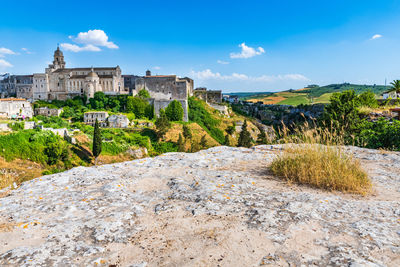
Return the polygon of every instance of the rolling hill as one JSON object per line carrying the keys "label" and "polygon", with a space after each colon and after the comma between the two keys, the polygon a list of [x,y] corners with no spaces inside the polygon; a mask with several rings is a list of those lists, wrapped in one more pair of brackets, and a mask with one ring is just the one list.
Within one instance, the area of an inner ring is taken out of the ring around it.
{"label": "rolling hill", "polygon": [[244,100],[252,102],[257,102],[261,101],[265,104],[272,104],[291,105],[296,106],[302,104],[306,104],[329,103],[329,100],[332,94],[336,92],[341,92],[347,90],[355,90],[358,94],[369,90],[373,92],[379,98],[383,92],[389,88],[382,85],[361,85],[346,83],[342,84],[334,84],[323,86],[316,86],[316,85],[296,90],[289,90],[280,92],[272,93],[267,92],[257,93],[253,95],[246,93],[242,96],[238,94],[241,100]]}

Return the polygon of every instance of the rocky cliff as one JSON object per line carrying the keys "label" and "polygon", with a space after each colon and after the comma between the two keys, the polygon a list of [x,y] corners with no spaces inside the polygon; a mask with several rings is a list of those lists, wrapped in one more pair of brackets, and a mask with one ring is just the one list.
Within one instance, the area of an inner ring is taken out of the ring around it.
{"label": "rocky cliff", "polygon": [[218,147],[192,154],[170,153],[157,157],[89,168],[79,167],[63,173],[41,177],[25,183],[16,190],[0,192],[0,265],[23,266],[258,266],[262,265],[283,266],[328,266],[400,266],[400,154],[356,148],[346,148],[362,161],[374,184],[374,193],[366,197],[355,196],[336,192],[327,192],[302,186],[290,185],[272,176],[266,168],[282,147],[278,146],[260,146],[250,149]]}

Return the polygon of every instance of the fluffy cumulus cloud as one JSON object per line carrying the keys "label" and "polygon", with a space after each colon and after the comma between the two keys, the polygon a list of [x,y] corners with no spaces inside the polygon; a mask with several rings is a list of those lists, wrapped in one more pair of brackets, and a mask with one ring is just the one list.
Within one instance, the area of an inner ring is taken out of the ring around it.
{"label": "fluffy cumulus cloud", "polygon": [[4,68],[13,67],[13,65],[7,61],[3,59],[0,59],[0,68]]}
{"label": "fluffy cumulus cloud", "polygon": [[76,44],[66,43],[62,43],[61,46],[63,49],[74,52],[89,51],[96,52],[101,51],[102,46],[103,47],[111,49],[118,49],[119,47],[114,43],[110,41],[106,33],[102,30],[94,29],[96,30],[90,30],[87,32],[81,32],[75,37],[70,35],[69,38]]}
{"label": "fluffy cumulus cloud", "polygon": [[303,75],[299,74],[294,74],[272,75],[250,76],[245,74],[235,73],[228,75],[223,75],[218,72],[213,72],[209,69],[201,71],[191,71],[191,74],[193,77],[203,81],[206,80],[212,80],[235,81],[242,81],[261,82],[265,82],[288,81],[311,81]]}
{"label": "fluffy cumulus cloud", "polygon": [[378,39],[384,37],[380,34],[376,34],[372,36],[371,39],[372,40]]}
{"label": "fluffy cumulus cloud", "polygon": [[250,58],[265,53],[265,50],[261,47],[255,48],[247,46],[245,43],[243,43],[238,46],[241,48],[241,52],[239,53],[230,53],[230,58],[235,59],[239,58],[244,59]]}

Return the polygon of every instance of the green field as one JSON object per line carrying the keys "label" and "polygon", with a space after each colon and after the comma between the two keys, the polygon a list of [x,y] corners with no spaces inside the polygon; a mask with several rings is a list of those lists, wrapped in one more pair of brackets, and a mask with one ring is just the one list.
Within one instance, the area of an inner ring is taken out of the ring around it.
{"label": "green field", "polygon": [[336,92],[341,92],[347,90],[355,90],[357,94],[367,91],[371,91],[376,94],[377,98],[388,88],[381,85],[360,85],[345,83],[343,84],[334,84],[320,87],[318,86],[311,88],[305,88],[298,90],[293,90],[285,91],[274,93],[259,93],[255,95],[247,95],[242,100],[253,102],[257,102],[261,101],[265,104],[272,104],[291,105],[295,106],[303,104],[308,104],[329,103],[331,95]]}

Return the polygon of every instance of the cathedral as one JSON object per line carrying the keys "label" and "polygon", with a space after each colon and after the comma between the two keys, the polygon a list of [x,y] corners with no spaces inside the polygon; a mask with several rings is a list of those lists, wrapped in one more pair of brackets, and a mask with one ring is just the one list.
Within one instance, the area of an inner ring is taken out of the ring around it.
{"label": "cathedral", "polygon": [[58,47],[54,54],[53,64],[51,64],[46,68],[45,73],[41,73],[33,74],[33,84],[32,88],[34,100],[64,100],[79,96],[85,95],[89,98],[92,98],[96,92],[103,92],[107,95],[112,95],[127,94],[130,92],[124,88],[124,79],[119,66],[114,67],[94,68],[65,68],[66,64],[64,60],[63,52]]}

